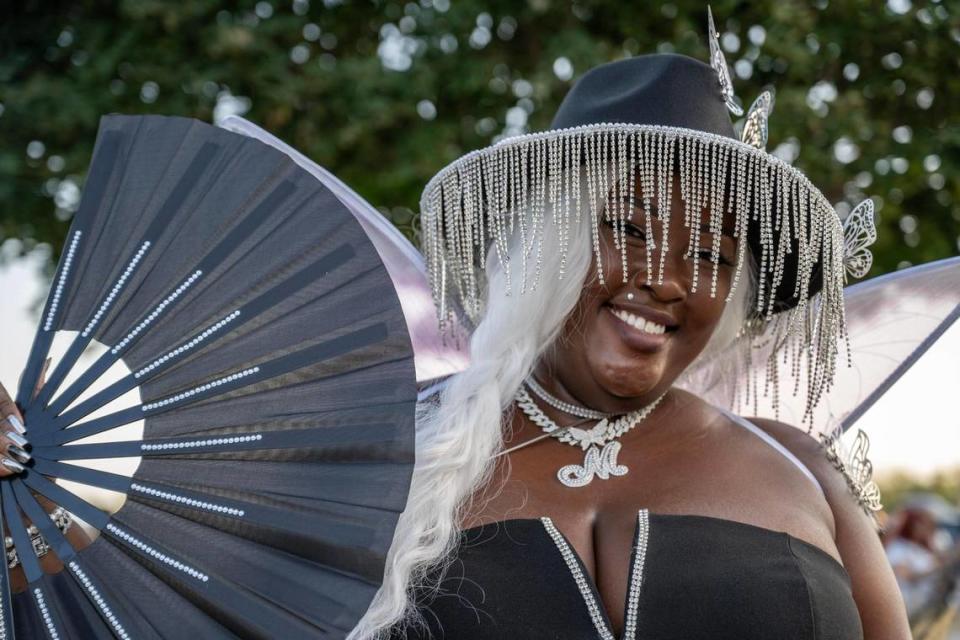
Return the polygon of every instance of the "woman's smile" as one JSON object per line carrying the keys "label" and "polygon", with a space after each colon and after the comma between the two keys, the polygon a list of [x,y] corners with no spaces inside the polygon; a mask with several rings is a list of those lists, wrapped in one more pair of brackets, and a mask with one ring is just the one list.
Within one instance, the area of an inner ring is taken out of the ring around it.
{"label": "woman's smile", "polygon": [[610,320],[624,343],[633,350],[648,353],[660,350],[667,342],[677,327],[675,323],[662,317],[657,317],[658,322],[650,316],[663,316],[666,314],[641,306],[633,306],[629,309],[611,304],[606,304],[601,307],[601,313]]}

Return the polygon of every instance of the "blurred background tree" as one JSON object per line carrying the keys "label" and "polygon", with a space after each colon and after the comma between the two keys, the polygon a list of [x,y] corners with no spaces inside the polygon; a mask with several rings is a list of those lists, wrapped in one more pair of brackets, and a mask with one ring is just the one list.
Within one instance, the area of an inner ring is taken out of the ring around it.
{"label": "blurred background tree", "polygon": [[[94,1],[23,0],[5,9],[0,38],[0,241],[17,237],[21,251],[47,242],[55,258],[79,198],[100,115],[113,112],[178,114],[214,121],[235,112],[259,123],[337,174],[415,239],[419,193],[430,176],[458,156],[509,135],[546,128],[565,91],[590,66],[627,56],[672,51],[707,60],[706,6],[698,1],[655,2],[524,0],[293,0],[164,2],[160,0]],[[871,195],[877,204],[880,230],[872,275],[960,253],[960,124],[949,114],[960,102],[960,2],[895,0],[768,0],[747,2],[713,0],[713,10],[738,94],[746,106],[769,85],[777,91],[768,149],[804,170],[844,217],[858,200]]]}

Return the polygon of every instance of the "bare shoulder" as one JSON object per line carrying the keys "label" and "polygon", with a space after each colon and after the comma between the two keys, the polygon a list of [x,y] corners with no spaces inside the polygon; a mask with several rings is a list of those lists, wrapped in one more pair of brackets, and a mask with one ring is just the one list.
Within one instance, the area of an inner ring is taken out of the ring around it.
{"label": "bare shoulder", "polygon": [[762,429],[790,451],[808,467],[823,487],[828,502],[836,517],[844,513],[850,523],[869,530],[875,537],[878,532],[877,522],[868,512],[863,494],[865,487],[860,486],[844,466],[843,461],[838,459],[838,452],[832,449],[800,428],[767,418],[752,417],[747,419]]}
{"label": "bare shoulder", "polygon": [[855,485],[832,450],[799,428],[773,420],[753,417],[748,419],[772,436],[804,463],[820,482],[836,522],[835,541],[851,582],[852,591],[862,619],[865,638],[910,638],[910,633],[904,604],[880,540],[875,520],[868,515],[862,504],[862,496],[857,494],[862,488]]}

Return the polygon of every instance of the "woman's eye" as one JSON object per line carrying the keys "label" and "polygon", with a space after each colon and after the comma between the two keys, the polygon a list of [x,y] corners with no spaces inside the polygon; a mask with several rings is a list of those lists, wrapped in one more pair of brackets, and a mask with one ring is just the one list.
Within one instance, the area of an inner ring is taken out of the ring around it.
{"label": "woman's eye", "polygon": [[627,234],[642,240],[646,240],[646,234],[644,230],[633,224],[625,221],[624,226],[624,230]]}
{"label": "woman's eye", "polygon": [[[698,252],[698,257],[703,260],[707,261],[712,262],[712,249],[700,249]],[[732,262],[725,257],[724,257],[722,253],[718,253],[718,258],[719,264],[724,265],[732,266]]]}
{"label": "woman's eye", "polygon": [[[646,242],[646,235],[645,231],[636,225],[627,221],[623,221],[623,230],[625,234],[631,237],[636,238],[642,241]],[[616,231],[620,228],[620,222],[613,219],[605,219],[604,222],[607,226]]]}

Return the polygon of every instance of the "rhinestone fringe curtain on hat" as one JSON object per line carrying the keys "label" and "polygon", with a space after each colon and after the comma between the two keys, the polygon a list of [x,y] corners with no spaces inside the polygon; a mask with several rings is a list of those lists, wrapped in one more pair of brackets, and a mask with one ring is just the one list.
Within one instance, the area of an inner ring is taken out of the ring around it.
{"label": "rhinestone fringe curtain on hat", "polygon": [[[439,172],[426,186],[421,202],[424,251],[442,327],[459,307],[474,325],[481,317],[483,278],[488,249],[503,265],[509,290],[513,290],[519,265],[520,293],[540,280],[541,237],[549,215],[560,239],[561,274],[567,253],[570,226],[588,214],[596,263],[601,264],[598,222],[602,214],[615,221],[615,239],[625,261],[623,222],[629,213],[620,197],[634,198],[633,180],[640,179],[639,205],[649,212],[653,198],[663,222],[660,261],[654,266],[652,247],[647,248],[647,281],[662,281],[671,199],[679,195],[684,203],[684,225],[698,231],[702,223],[719,232],[725,212],[735,216],[734,236],[740,239],[729,302],[743,270],[748,233],[754,228],[759,234],[761,250],[756,256],[758,293],[753,314],[740,334],[748,340],[772,320],[778,347],[771,355],[764,387],[778,394],[774,362],[781,355],[792,358],[794,371],[806,369],[808,415],[832,381],[841,339],[845,337],[842,295],[844,238],[839,218],[827,200],[801,172],[763,150],[727,137],[678,127],[605,123],[519,136],[466,155]],[[778,314],[776,293],[784,282],[784,265],[795,246],[798,254],[797,274],[793,287],[794,308]],[[692,289],[707,285],[715,297],[719,264],[719,233],[713,234],[711,273],[701,274],[699,261],[694,261]],[[521,265],[509,264],[508,243],[517,232],[524,247]],[[590,206],[585,213],[580,208],[580,170],[586,171]],[[815,267],[823,270],[820,298],[810,299]],[[675,159],[679,170],[679,194],[673,193]],[[606,211],[601,204],[612,190],[612,206]],[[745,391],[746,400],[757,391],[754,380]],[[701,221],[702,210],[708,209],[708,219]]]}

